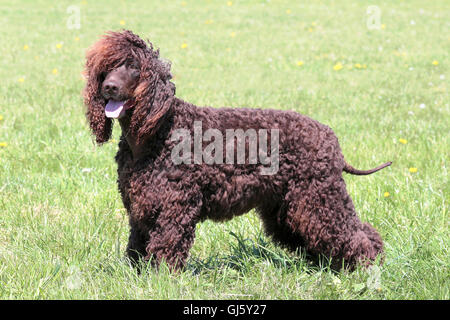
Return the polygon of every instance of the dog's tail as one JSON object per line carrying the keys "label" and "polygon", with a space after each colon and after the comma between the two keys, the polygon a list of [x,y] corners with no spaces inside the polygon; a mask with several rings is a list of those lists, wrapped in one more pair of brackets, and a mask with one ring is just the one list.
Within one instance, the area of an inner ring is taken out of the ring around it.
{"label": "dog's tail", "polygon": [[392,163],[393,162],[389,161],[375,168],[368,170],[360,170],[356,169],[349,165],[350,164],[345,163],[345,167],[342,170],[350,174],[357,175],[368,175],[376,172],[382,169],[391,165]]}

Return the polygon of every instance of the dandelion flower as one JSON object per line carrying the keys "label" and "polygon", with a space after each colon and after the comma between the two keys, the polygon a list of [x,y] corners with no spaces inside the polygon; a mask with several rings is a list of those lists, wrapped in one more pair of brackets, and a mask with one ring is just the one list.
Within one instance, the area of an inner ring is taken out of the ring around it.
{"label": "dandelion flower", "polygon": [[407,144],[407,140],[405,139],[401,139],[403,138],[399,139],[399,142],[403,144]]}
{"label": "dandelion flower", "polygon": [[8,144],[5,142],[0,142],[0,147],[6,147]]}
{"label": "dandelion flower", "polygon": [[286,14],[291,14],[292,13],[291,9],[287,9],[286,12]]}
{"label": "dandelion flower", "polygon": [[52,71],[52,74],[56,75],[57,73],[58,75],[58,69],[54,68]]}
{"label": "dandelion flower", "polygon": [[0,121],[2,121],[4,119],[2,115],[0,115]]}
{"label": "dandelion flower", "polygon": [[184,1],[182,1],[181,4],[182,6],[186,6],[188,4]]}
{"label": "dandelion flower", "polygon": [[232,1],[227,1],[227,6],[232,6],[233,5]]}
{"label": "dandelion flower", "polygon": [[383,23],[381,26],[381,30],[382,28],[384,30],[386,27],[385,23],[384,25]]}
{"label": "dandelion flower", "polygon": [[29,51],[29,46],[28,45],[24,45],[23,50],[27,51],[28,49]]}
{"label": "dandelion flower", "polygon": [[205,21],[205,24],[209,24],[208,25],[213,23],[213,20],[211,19],[209,19]]}
{"label": "dandelion flower", "polygon": [[312,22],[311,24],[312,26],[316,26],[318,24],[316,22]]}
{"label": "dandelion flower", "polygon": [[18,82],[22,83],[26,80],[22,77],[18,79]]}
{"label": "dandelion flower", "polygon": [[343,66],[340,62],[336,64],[333,68],[333,70],[338,71],[342,69],[343,67]]}
{"label": "dandelion flower", "polygon": [[313,32],[313,28],[309,27],[311,28],[308,28],[308,32]]}
{"label": "dandelion flower", "polygon": [[57,45],[56,43],[56,48],[59,49],[61,49],[63,45],[61,44],[63,43],[58,43]]}
{"label": "dandelion flower", "polygon": [[358,63],[356,63],[355,66],[355,68],[360,69],[362,68],[362,65]]}
{"label": "dandelion flower", "polygon": [[74,38],[75,41],[79,41],[80,39],[78,36]]}
{"label": "dandelion flower", "polygon": [[39,56],[37,55],[35,56],[34,57],[34,58],[36,61],[39,60]]}
{"label": "dandelion flower", "polygon": [[235,37],[236,36],[236,32],[231,32],[230,35],[231,37]]}
{"label": "dandelion flower", "polygon": [[384,197],[386,198],[390,196],[390,193],[388,192],[384,192]]}
{"label": "dandelion flower", "polygon": [[409,167],[409,172],[412,173],[416,173],[418,170],[418,168],[412,167],[410,169]]}
{"label": "dandelion flower", "polygon": [[299,62],[298,60],[296,64],[298,65],[296,66],[300,66],[304,65],[304,62],[299,60]]}
{"label": "dandelion flower", "polygon": [[120,20],[119,23],[121,25],[125,25],[125,20]]}
{"label": "dandelion flower", "polygon": [[184,49],[188,47],[187,43],[183,43],[181,46],[182,49]]}
{"label": "dandelion flower", "polygon": [[436,66],[440,63],[436,60],[435,60],[431,63],[435,66]]}

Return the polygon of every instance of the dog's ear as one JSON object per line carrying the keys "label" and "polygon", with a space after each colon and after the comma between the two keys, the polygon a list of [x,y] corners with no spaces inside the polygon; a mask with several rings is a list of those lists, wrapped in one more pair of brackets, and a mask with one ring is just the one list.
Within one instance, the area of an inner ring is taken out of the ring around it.
{"label": "dog's ear", "polygon": [[175,85],[169,81],[170,77],[170,67],[165,66],[159,59],[153,59],[142,64],[141,69],[140,81],[134,92],[136,102],[135,107],[131,121],[131,129],[133,133],[137,138],[135,143],[140,144],[153,135],[154,135],[164,121],[170,110],[172,105],[175,92]]}
{"label": "dog's ear", "polygon": [[112,132],[112,119],[106,117],[105,112],[105,107],[106,101],[100,94],[100,90],[101,82],[100,75],[93,74],[92,70],[89,70],[89,65],[87,64],[85,75],[87,76],[87,83],[83,93],[84,97],[84,102],[87,108],[86,115],[90,128],[95,136],[97,144],[102,144],[106,142],[110,139]]}

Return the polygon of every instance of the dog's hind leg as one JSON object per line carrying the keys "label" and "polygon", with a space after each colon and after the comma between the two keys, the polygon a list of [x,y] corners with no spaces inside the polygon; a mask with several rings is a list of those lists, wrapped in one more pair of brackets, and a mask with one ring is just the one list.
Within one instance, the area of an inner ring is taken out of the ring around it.
{"label": "dog's hind leg", "polygon": [[[300,234],[305,241],[307,251],[315,256],[323,255],[332,258],[332,268],[341,268],[343,260],[346,266],[352,268],[362,260],[369,262],[374,260],[378,254],[382,252],[382,244],[381,239],[376,231],[368,225],[361,222],[357,215],[350,197],[347,192],[342,176],[332,175],[318,179],[312,179],[306,189],[298,189],[290,193],[290,203],[287,214],[286,222],[292,232]],[[294,195],[301,195],[300,199],[295,199]]]}

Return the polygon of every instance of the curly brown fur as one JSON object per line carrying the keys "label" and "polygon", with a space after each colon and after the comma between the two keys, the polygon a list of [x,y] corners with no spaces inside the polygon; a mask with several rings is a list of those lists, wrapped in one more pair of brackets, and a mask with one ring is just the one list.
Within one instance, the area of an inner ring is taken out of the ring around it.
{"label": "curly brown fur", "polygon": [[[254,209],[259,213],[267,233],[277,243],[291,250],[304,248],[314,256],[324,255],[332,258],[334,265],[339,266],[343,263],[352,269],[359,263],[370,263],[383,251],[382,239],[373,227],[360,221],[347,191],[342,172],[349,168],[344,159],[336,136],[330,128],[296,112],[273,110],[197,107],[175,97],[175,87],[170,81],[170,68],[159,59],[159,52],[129,31],[108,33],[87,52],[86,74],[88,79],[84,94],[89,124],[99,144],[106,142],[111,137],[112,121],[105,117],[105,105],[107,101],[101,93],[102,82],[105,76],[131,59],[135,59],[140,67],[140,74],[129,98],[133,105],[119,121],[122,131],[116,161],[118,165],[118,185],[124,205],[129,214],[130,234],[127,252],[132,261],[151,260],[157,265],[164,259],[172,267],[179,268],[184,265],[194,240],[196,223],[207,219],[225,221]],[[260,175],[263,164],[174,164],[170,155],[177,142],[170,138],[176,129],[186,129],[194,135],[194,121],[201,121],[203,132],[212,127],[223,133],[228,129],[279,129],[279,169],[274,175]]]}

